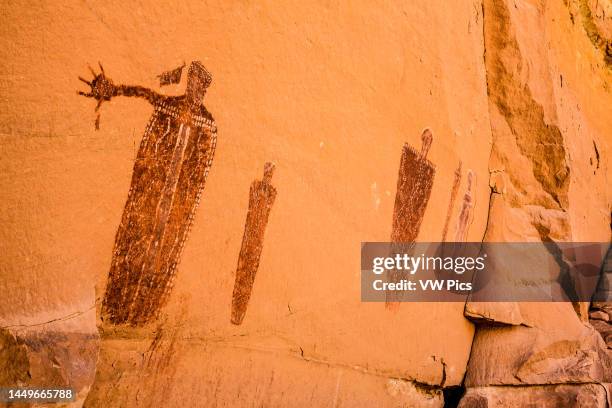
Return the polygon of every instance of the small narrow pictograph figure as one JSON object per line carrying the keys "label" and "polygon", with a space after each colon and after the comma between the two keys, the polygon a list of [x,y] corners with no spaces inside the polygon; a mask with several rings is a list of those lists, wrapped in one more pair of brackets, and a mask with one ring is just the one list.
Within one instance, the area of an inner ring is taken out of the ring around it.
{"label": "small narrow pictograph figure", "polygon": [[458,166],[454,174],[454,179],[451,191],[450,199],[444,226],[443,229],[441,242],[445,242],[449,227],[451,217],[454,206],[455,201],[459,188],[461,180],[461,171],[462,163],[460,160]]}
{"label": "small narrow pictograph figure", "polygon": [[[106,75],[101,65],[98,75],[90,68],[93,77],[91,81],[79,78],[92,89],[78,94],[97,100],[96,113],[103,103],[119,96],[144,98],[153,105],[154,111],[145,130],[134,165],[131,185],[121,221],[116,234],[115,243],[106,289],[102,303],[102,320],[108,323],[117,324],[143,325],[155,319],[170,293],[183,246],[187,238],[213,158],[216,144],[216,126],[212,116],[203,104],[204,97],[212,79],[211,75],[200,62],[194,61],[189,67],[185,94],[178,96],[165,96],[145,87],[114,84]],[[161,84],[179,82],[182,68],[163,74],[160,78]]]}
{"label": "small narrow pictograph figure", "polygon": [[476,179],[476,174],[470,169],[467,174],[467,187],[463,199],[460,212],[458,217],[455,238],[455,242],[464,242],[467,240],[467,236],[473,217],[474,200],[473,193],[475,189]]}
{"label": "small narrow pictograph figure", "polygon": [[267,162],[264,167],[263,180],[255,180],[251,185],[249,197],[249,203],[241,249],[239,256],[232,299],[231,322],[236,325],[240,325],[244,318],[251,295],[256,274],[258,269],[263,246],[264,236],[270,213],[277,194],[276,188],[271,183],[272,176],[275,168],[274,164]]}
{"label": "small narrow pictograph figure", "polygon": [[[430,129],[425,129],[421,135],[422,143],[421,151],[419,152],[407,143],[403,147],[398,177],[392,224],[391,242],[396,243],[394,252],[401,253],[406,252],[416,240],[431,193],[435,174],[435,165],[428,160],[427,156],[433,140],[433,135]],[[390,310],[397,310],[399,306],[398,299],[399,294],[387,292],[386,308]],[[389,282],[399,282],[402,278],[400,271],[391,271],[388,278]]]}

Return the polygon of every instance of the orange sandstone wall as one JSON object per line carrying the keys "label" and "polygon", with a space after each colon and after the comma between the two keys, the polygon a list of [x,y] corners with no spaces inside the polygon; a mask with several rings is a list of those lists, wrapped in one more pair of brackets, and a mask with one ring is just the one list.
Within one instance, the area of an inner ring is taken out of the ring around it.
{"label": "orange sandstone wall", "polygon": [[[506,312],[469,308],[464,318],[464,304],[404,303],[396,312],[360,301],[359,254],[361,241],[389,241],[401,148],[406,142],[419,150],[423,128],[431,129],[434,141],[427,157],[437,166],[432,191],[418,236],[419,241],[440,241],[448,218],[448,239],[540,240],[537,225],[548,225],[557,240],[609,240],[610,215],[610,69],[601,44],[589,37],[580,4],[569,1],[418,1],[404,2],[354,2],[342,5],[331,2],[181,2],[176,4],[108,2],[13,2],[0,5],[0,185],[2,189],[0,295],[0,339],[18,356],[3,382],[73,383],[86,406],[314,406],[443,406],[442,388],[461,385],[467,375],[470,399],[489,399],[513,372],[509,368],[496,380],[478,372],[491,347],[498,352],[532,340],[522,334],[488,343],[481,333],[484,316],[513,330],[522,330],[503,316]],[[217,150],[169,300],[157,322],[142,328],[114,327],[97,318],[137,150],[153,108],[144,101],[119,97],[101,105],[99,130],[95,131],[95,101],[76,95],[87,87],[77,77],[91,78],[86,65],[101,63],[114,83],[143,85],[170,96],[184,93],[184,83],[159,89],[157,74],[199,59],[214,76],[204,102],[218,126]],[[261,178],[265,162],[277,165],[272,182],[278,192],[268,221],[259,268],[244,321],[239,327],[230,323],[232,293],[252,180]],[[561,313],[573,332],[558,331],[541,344],[593,335],[569,304]],[[554,133],[558,146],[556,163],[528,150],[543,128]],[[470,172],[474,211],[460,232],[458,220]],[[541,182],[555,168],[569,168],[566,185]],[[478,342],[485,357],[469,359],[476,328]],[[449,210],[455,172],[462,163],[456,199]],[[607,21],[599,11],[597,24],[604,39]],[[547,334],[557,312],[544,308],[551,318],[542,332]],[[561,206],[548,192],[562,190]],[[538,315],[540,309],[530,309],[521,318]],[[534,163],[547,163],[537,177]],[[541,378],[526,382],[540,387]],[[601,376],[589,382],[609,382]],[[70,344],[78,349],[61,353]]]}

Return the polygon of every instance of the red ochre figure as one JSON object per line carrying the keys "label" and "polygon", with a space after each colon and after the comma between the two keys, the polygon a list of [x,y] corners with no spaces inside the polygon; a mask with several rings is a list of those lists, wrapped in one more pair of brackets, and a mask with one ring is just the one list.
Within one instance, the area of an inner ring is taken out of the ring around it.
{"label": "red ochre figure", "polygon": [[104,102],[118,96],[132,96],[146,99],[153,105],[154,111],[145,130],[134,165],[131,184],[121,221],[116,234],[115,243],[106,289],[102,303],[102,320],[112,324],[143,325],[155,319],[171,292],[178,262],[198,205],[213,158],[216,144],[216,126],[212,116],[203,104],[205,93],[212,80],[211,75],[200,62],[194,61],[189,68],[185,95],[175,96],[165,96],[142,86],[115,85],[105,74],[103,67],[98,75],[91,69],[93,80],[80,79],[91,87],[91,91],[78,94],[97,100],[96,113]]}

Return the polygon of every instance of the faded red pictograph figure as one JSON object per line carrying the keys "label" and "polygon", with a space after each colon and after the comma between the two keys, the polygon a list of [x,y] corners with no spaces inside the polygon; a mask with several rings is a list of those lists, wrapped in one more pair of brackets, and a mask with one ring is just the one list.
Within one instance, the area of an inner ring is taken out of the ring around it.
{"label": "faded red pictograph figure", "polygon": [[441,242],[445,242],[449,227],[452,214],[452,212],[461,181],[461,173],[462,163],[460,160],[457,169],[455,170],[453,183],[451,191],[451,194],[444,226],[443,229]]}
{"label": "faded red pictograph figure", "polygon": [[236,325],[240,325],[244,319],[253,288],[256,274],[258,269],[263,246],[264,236],[271,210],[277,194],[276,188],[271,183],[272,176],[275,168],[274,164],[267,162],[264,167],[263,180],[255,180],[250,186],[249,203],[241,249],[239,256],[232,299],[231,322]]}
{"label": "faded red pictograph figure", "polygon": [[[178,96],[165,96],[145,87],[114,84],[105,74],[103,67],[98,75],[90,68],[94,79],[90,81],[80,78],[92,89],[78,94],[97,100],[96,113],[103,103],[120,96],[142,97],[153,105],[154,111],[145,130],[134,165],[131,184],[121,221],[117,231],[110,270],[102,303],[101,318],[105,323],[118,324],[143,325],[155,319],[171,291],[178,263],[196,211],[214,155],[217,134],[215,121],[202,102],[213,77],[200,62],[194,61],[189,67],[185,94]],[[160,83],[173,83],[180,79],[179,69],[160,75]]]}
{"label": "faded red pictograph figure", "polygon": [[473,190],[475,189],[476,179],[476,174],[470,169],[467,174],[467,184],[466,191],[464,195],[457,223],[455,238],[455,242],[466,242],[468,232],[473,218],[473,209],[475,204],[475,200],[473,194]]}

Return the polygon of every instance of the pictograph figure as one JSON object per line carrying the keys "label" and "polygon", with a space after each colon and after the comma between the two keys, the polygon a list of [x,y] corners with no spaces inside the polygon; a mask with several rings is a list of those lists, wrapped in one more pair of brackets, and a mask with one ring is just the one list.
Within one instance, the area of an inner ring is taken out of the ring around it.
{"label": "pictograph figure", "polygon": [[115,85],[105,74],[100,64],[101,73],[97,74],[91,69],[93,80],[80,79],[91,87],[91,91],[78,94],[97,100],[96,113],[103,103],[119,96],[130,96],[144,98],[153,105],[154,111],[145,130],[134,165],[131,185],[121,221],[116,234],[114,250],[105,293],[102,303],[102,319],[113,324],[143,325],[155,319],[170,293],[182,249],[187,238],[213,158],[216,142],[216,126],[212,116],[203,104],[205,93],[212,80],[211,75],[200,62],[194,61],[189,68],[185,94],[180,96],[164,96],[150,89],[139,86]]}
{"label": "pictograph figure", "polygon": [[262,181],[256,180],[251,184],[249,203],[241,249],[239,256],[232,299],[231,322],[236,325],[240,325],[244,318],[252,291],[263,247],[263,240],[270,212],[276,196],[277,192],[271,181],[274,170],[274,164],[266,163],[264,167],[264,175]]}
{"label": "pictograph figure", "polygon": [[474,203],[473,192],[476,182],[476,174],[470,169],[467,174],[467,185],[457,223],[455,238],[455,242],[465,242],[467,238],[467,234],[473,218],[473,211]]}
{"label": "pictograph figure", "polygon": [[[421,135],[422,145],[420,153],[406,143],[403,148],[398,178],[393,217],[393,221],[391,237],[391,242],[398,243],[397,247],[398,253],[405,252],[417,238],[431,192],[435,173],[435,166],[426,158],[433,140],[431,129],[425,129]],[[386,305],[388,309],[396,309],[400,306],[397,302],[397,294],[387,293],[387,301]],[[389,275],[389,282],[396,282],[402,279],[400,271],[392,271]]]}
{"label": "pictograph figure", "polygon": [[461,171],[462,163],[460,160],[458,166],[454,174],[455,175],[452,187],[450,199],[444,226],[442,236],[441,242],[445,242],[448,231],[449,226],[453,208],[454,204],[461,180]]}
{"label": "pictograph figure", "polygon": [[404,146],[399,171],[394,209],[391,242],[397,242],[408,243],[416,240],[428,201],[429,201],[435,173],[435,167],[426,157],[431,146],[433,138],[432,132],[426,128],[422,134],[422,147],[420,153],[406,143]]}

